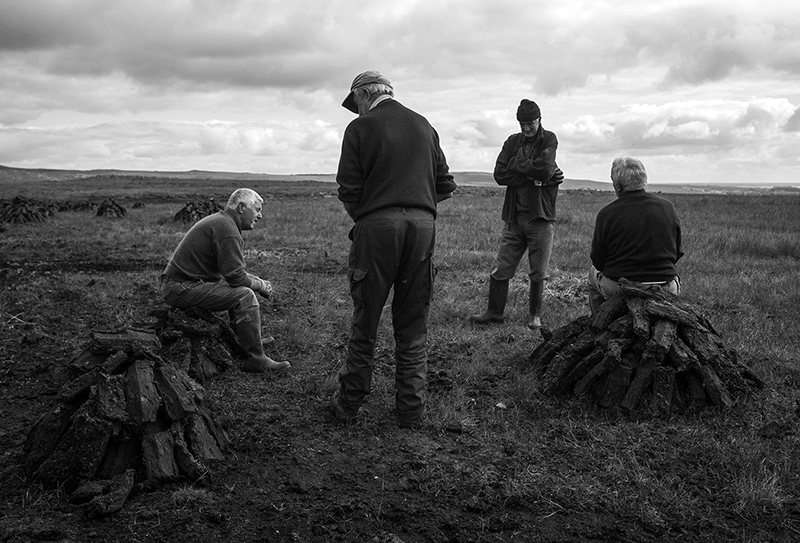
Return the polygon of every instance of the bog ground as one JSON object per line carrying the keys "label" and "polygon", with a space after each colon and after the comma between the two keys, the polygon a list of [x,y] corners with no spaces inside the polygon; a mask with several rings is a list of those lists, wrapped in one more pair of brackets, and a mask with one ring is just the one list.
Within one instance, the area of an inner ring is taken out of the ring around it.
{"label": "bog ground", "polygon": [[[271,354],[294,363],[290,374],[274,378],[228,371],[204,383],[207,406],[219,416],[232,443],[224,458],[196,483],[183,480],[157,485],[139,481],[121,512],[97,518],[71,502],[63,488],[50,488],[24,476],[22,446],[34,421],[52,405],[73,359],[95,331],[146,325],[151,310],[161,307],[155,279],[188,225],[172,218],[189,201],[226,198],[237,182],[211,183],[111,177],[76,181],[67,189],[51,182],[7,182],[2,195],[55,200],[115,200],[128,211],[123,217],[98,217],[92,209],[58,211],[41,223],[4,224],[0,244],[0,542],[116,542],[307,541],[381,542],[598,541],[797,541],[800,537],[800,446],[799,288],[796,271],[800,257],[800,201],[796,195],[671,195],[684,224],[686,258],[680,263],[686,298],[704,308],[721,337],[764,379],[765,389],[740,398],[730,409],[702,409],[658,415],[598,408],[592,401],[545,396],[528,359],[542,339],[523,327],[527,286],[524,262],[511,286],[507,325],[480,328],[469,324],[465,316],[482,309],[500,226],[501,190],[464,188],[439,208],[436,291],[430,319],[428,407],[422,430],[399,430],[393,418],[393,348],[389,313],[385,314],[378,342],[373,389],[364,416],[350,428],[335,425],[324,408],[345,355],[351,307],[346,278],[348,220],[330,183],[260,181],[252,186],[266,197],[264,219],[244,236],[249,268],[275,283],[277,299],[262,303],[265,330],[277,338]],[[554,329],[587,314],[583,280],[594,214],[614,197],[610,193],[562,190],[552,272],[545,291],[545,324]]]}

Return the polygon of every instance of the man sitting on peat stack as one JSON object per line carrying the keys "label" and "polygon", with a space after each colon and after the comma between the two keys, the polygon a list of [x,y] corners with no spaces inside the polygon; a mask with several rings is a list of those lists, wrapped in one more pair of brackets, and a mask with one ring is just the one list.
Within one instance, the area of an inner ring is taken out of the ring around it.
{"label": "man sitting on peat stack", "polygon": [[265,355],[262,343],[260,309],[256,293],[268,298],[273,294],[273,288],[270,282],[246,272],[241,231],[253,229],[257,221],[262,218],[262,197],[252,189],[240,188],[231,194],[224,209],[205,217],[192,226],[176,248],[161,276],[162,295],[167,304],[180,309],[198,308],[210,311],[228,311],[235,328],[241,347],[245,354],[242,370],[250,372],[283,371],[291,366],[287,361],[278,362]]}
{"label": "man sitting on peat stack", "polygon": [[674,294],[680,294],[680,284],[676,263],[684,254],[681,249],[681,226],[674,206],[670,201],[646,192],[647,174],[641,161],[630,157],[619,157],[612,162],[611,177],[617,199],[600,210],[596,218],[590,256],[592,263],[588,279],[590,313],[594,316],[603,302],[618,293],[620,289],[618,281],[621,278],[647,285],[657,285]]}

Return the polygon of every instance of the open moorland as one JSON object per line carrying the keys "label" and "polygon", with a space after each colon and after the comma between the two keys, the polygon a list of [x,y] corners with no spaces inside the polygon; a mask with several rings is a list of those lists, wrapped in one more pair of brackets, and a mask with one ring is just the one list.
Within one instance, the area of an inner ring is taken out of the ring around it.
{"label": "open moorland", "polygon": [[[66,181],[42,178],[0,179],[1,195],[98,204],[110,198],[128,211],[121,217],[97,216],[94,208],[58,211],[41,222],[0,225],[0,542],[405,542],[701,542],[791,542],[800,540],[800,221],[800,196],[793,194],[662,194],[675,203],[683,223],[685,257],[680,263],[685,298],[700,307],[730,348],[763,379],[765,388],[737,398],[731,409],[698,409],[661,414],[601,409],[589,400],[544,395],[528,359],[543,337],[524,328],[527,290],[525,263],[511,285],[506,324],[488,327],[471,326],[466,317],[484,308],[488,276],[499,239],[502,191],[495,187],[463,187],[439,208],[436,260],[438,271],[430,320],[428,406],[421,430],[399,430],[393,418],[393,346],[389,311],[379,330],[373,387],[365,415],[352,426],[335,425],[324,408],[344,361],[352,308],[346,276],[349,220],[335,196],[335,184],[312,180],[224,179],[213,180],[101,175]],[[244,237],[249,270],[272,281],[277,296],[262,303],[263,329],[277,339],[269,354],[293,362],[289,374],[274,376],[227,371],[204,383],[206,405],[221,419],[232,445],[205,477],[155,485],[138,482],[121,511],[99,518],[70,502],[68,492],[25,476],[23,446],[34,422],[54,404],[70,364],[95,331],[145,327],[161,304],[156,279],[188,225],[172,219],[187,201],[225,198],[239,185],[251,186],[265,196],[264,219]],[[555,330],[588,313],[584,280],[595,213],[615,197],[609,191],[573,190],[567,180],[559,197],[559,219],[550,277],[545,290],[544,324]]]}

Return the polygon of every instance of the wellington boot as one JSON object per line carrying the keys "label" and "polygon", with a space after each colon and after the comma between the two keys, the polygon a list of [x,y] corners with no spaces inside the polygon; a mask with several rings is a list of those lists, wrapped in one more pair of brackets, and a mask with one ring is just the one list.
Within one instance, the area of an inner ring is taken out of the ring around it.
{"label": "wellington boot", "polygon": [[261,359],[251,358],[244,361],[242,368],[243,371],[253,373],[258,373],[281,372],[290,368],[291,364],[287,361],[276,361],[265,355]]}
{"label": "wellington boot", "polygon": [[529,312],[527,322],[527,327],[532,330],[537,330],[542,327],[541,320],[541,311],[543,295],[543,287],[544,285],[542,281],[537,282],[531,281],[529,299]]}
{"label": "wellington boot", "polygon": [[290,363],[286,361],[278,362],[265,355],[260,330],[260,314],[258,305],[240,312],[235,323],[236,330],[241,349],[245,352],[242,367],[242,371],[261,373],[283,371],[290,367]]}
{"label": "wellington boot", "polygon": [[493,313],[488,310],[482,314],[471,315],[469,319],[471,323],[483,325],[488,324],[498,324],[503,323],[505,318],[503,313]]}
{"label": "wellington boot", "polygon": [[487,311],[485,313],[471,316],[469,319],[473,324],[485,324],[500,323],[504,322],[504,311],[507,300],[509,283],[509,280],[498,281],[491,277],[490,278],[489,295]]}

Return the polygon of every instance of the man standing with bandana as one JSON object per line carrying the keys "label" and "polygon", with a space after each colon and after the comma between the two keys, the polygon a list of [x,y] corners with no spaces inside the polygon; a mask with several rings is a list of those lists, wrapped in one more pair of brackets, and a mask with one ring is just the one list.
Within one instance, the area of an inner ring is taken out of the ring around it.
{"label": "man standing with bandana", "polygon": [[391,82],[379,72],[367,71],[356,77],[342,106],[359,115],[345,129],[337,176],[338,196],[354,223],[349,236],[352,241],[349,257],[349,281],[354,308],[346,365],[340,372],[339,387],[328,403],[334,416],[340,423],[353,421],[370,390],[378,323],[389,293],[393,290],[392,309],[395,349],[396,418],[400,428],[414,428],[420,426],[424,405],[424,389],[427,372],[427,321],[435,272],[433,260],[437,203],[450,197],[456,186],[439,143],[438,134],[425,118],[396,101]]}
{"label": "man standing with bandana", "polygon": [[532,330],[540,329],[544,279],[548,278],[548,267],[553,244],[558,186],[563,180],[563,174],[556,164],[557,139],[554,133],[546,130],[541,125],[541,114],[538,104],[523,98],[517,110],[517,117],[521,131],[508,137],[496,161],[493,178],[499,185],[507,187],[502,212],[502,219],[505,224],[494,269],[490,274],[489,298],[487,312],[469,317],[472,322],[478,324],[502,323],[505,319],[504,312],[508,294],[509,281],[514,275],[524,252],[528,251],[530,287],[527,327]]}

